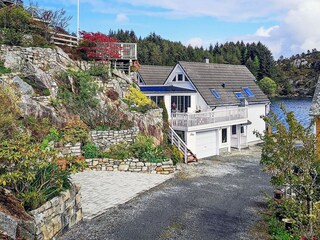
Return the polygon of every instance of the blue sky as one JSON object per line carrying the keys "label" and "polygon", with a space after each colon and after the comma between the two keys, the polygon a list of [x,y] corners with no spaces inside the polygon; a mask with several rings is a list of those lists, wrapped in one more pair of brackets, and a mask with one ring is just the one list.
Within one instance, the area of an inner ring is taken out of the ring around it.
{"label": "blue sky", "polygon": [[[268,46],[276,59],[281,55],[288,56],[316,48],[320,51],[320,33],[318,26],[320,22],[320,0],[196,0],[80,0],[80,24],[81,30],[108,33],[109,29],[115,30],[119,29],[134,30],[137,35],[144,37],[153,32],[167,39],[181,42],[186,45],[209,47],[210,43],[215,44],[216,42],[223,43],[227,41],[236,41],[255,42],[260,41]],[[42,0],[38,2],[39,7],[54,9],[64,8],[69,15],[73,16],[69,26],[69,32],[76,32],[77,16],[76,18],[77,0]]]}

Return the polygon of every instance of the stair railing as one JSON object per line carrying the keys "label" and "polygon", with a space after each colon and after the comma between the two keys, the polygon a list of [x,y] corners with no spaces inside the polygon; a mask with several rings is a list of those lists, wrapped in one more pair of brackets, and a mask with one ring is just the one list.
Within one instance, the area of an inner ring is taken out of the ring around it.
{"label": "stair railing", "polygon": [[170,129],[168,136],[169,134],[169,140],[170,140],[172,145],[174,145],[183,153],[184,161],[186,164],[188,161],[188,149],[186,144],[185,143],[175,131],[169,125],[169,131]]}

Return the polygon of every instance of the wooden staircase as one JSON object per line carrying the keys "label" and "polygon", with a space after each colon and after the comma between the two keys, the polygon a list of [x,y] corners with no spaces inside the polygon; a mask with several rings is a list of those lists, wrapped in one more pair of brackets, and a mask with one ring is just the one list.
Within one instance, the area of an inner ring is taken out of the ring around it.
{"label": "wooden staircase", "polygon": [[172,145],[175,145],[183,154],[185,164],[186,163],[198,162],[198,159],[194,153],[189,149],[185,143],[175,131],[170,127],[169,128],[169,132],[168,136],[170,141]]}

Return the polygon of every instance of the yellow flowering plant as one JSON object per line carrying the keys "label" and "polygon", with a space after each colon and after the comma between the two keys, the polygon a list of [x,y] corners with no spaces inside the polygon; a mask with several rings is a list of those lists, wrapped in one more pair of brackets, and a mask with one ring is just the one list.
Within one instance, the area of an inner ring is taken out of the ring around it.
{"label": "yellow flowering plant", "polygon": [[155,108],[156,104],[143,93],[137,88],[133,86],[130,86],[128,95],[124,98],[125,102],[129,105],[130,109],[136,111],[144,113],[149,110]]}

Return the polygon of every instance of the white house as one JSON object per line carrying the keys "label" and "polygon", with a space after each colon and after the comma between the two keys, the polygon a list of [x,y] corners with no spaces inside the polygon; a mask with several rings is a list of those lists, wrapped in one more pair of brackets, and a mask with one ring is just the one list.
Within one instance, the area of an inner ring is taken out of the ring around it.
{"label": "white house", "polygon": [[246,67],[242,65],[212,64],[207,61],[205,62],[180,62],[174,67],[152,66],[142,65],[138,75],[138,80],[141,90],[148,96],[157,103],[164,101],[170,117],[170,123],[172,128],[186,144],[187,148],[199,158],[204,158],[216,155],[223,151],[231,151],[232,148],[239,149],[258,142],[259,140],[252,131],[256,130],[262,133],[265,129],[265,124],[262,117],[268,113],[270,101],[267,97],[260,89],[255,82],[255,78]]}

